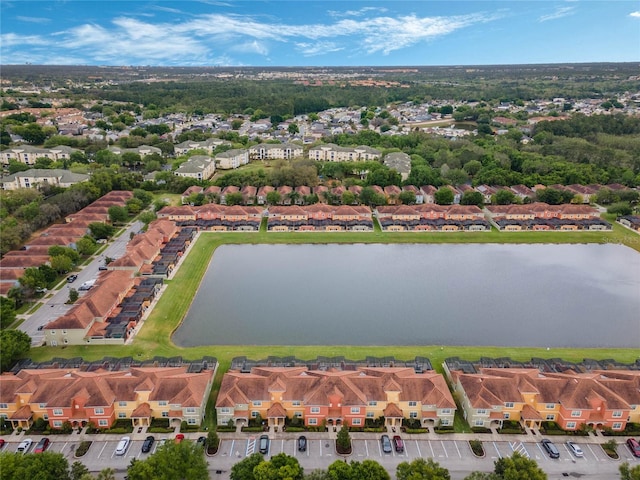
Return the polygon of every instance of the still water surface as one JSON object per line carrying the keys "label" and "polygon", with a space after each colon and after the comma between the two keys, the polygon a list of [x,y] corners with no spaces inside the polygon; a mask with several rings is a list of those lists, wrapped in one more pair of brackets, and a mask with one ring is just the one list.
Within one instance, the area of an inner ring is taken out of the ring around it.
{"label": "still water surface", "polygon": [[216,345],[480,345],[562,347],[640,347],[640,255],[632,249],[618,245],[362,245],[224,245],[216,250],[186,318],[172,339],[179,346]]}

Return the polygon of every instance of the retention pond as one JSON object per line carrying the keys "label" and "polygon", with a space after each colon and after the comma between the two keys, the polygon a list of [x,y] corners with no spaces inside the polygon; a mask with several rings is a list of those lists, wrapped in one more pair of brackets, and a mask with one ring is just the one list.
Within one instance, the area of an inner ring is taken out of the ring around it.
{"label": "retention pond", "polygon": [[218,345],[479,345],[557,347],[640,347],[640,255],[632,249],[618,245],[482,245],[478,244],[436,245],[401,244],[347,245],[224,245],[216,250],[188,313],[172,339],[179,346]]}

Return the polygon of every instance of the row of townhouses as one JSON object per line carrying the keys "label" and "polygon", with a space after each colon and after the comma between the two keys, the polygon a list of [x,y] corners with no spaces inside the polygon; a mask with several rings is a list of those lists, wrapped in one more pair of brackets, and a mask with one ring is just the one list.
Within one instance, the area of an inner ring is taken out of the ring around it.
{"label": "row of townhouses", "polygon": [[210,358],[188,363],[176,362],[150,362],[145,365],[127,365],[115,367],[107,360],[93,363],[90,370],[79,365],[47,366],[40,365],[0,375],[0,417],[16,428],[29,429],[38,418],[47,421],[50,428],[61,429],[67,421],[73,428],[81,428],[90,424],[99,429],[111,428],[118,420],[129,420],[134,427],[151,425],[152,419],[167,419],[172,427],[179,426],[183,421],[190,425],[200,425],[204,419],[206,403],[210,393],[217,364],[216,359]]}

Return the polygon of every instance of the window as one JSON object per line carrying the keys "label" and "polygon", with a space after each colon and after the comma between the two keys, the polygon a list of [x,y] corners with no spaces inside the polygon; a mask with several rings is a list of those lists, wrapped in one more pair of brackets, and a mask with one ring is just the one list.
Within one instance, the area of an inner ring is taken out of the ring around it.
{"label": "window", "polygon": [[514,406],[514,402],[505,402],[505,408],[513,408]]}
{"label": "window", "polygon": [[572,411],[571,413],[571,417],[580,417],[582,412],[580,411]]}
{"label": "window", "polygon": [[408,404],[409,407],[413,407],[417,406],[417,402],[415,401],[409,401]]}
{"label": "window", "polygon": [[361,425],[361,419],[359,418],[355,418],[352,420],[352,424],[355,425]]}
{"label": "window", "polygon": [[317,425],[317,419],[315,418],[309,418],[308,420],[308,424],[311,425]]}
{"label": "window", "polygon": [[297,418],[302,418],[303,416],[303,412],[299,411],[295,411],[297,412],[294,412],[294,416]]}
{"label": "window", "polygon": [[196,424],[197,420],[196,418],[188,418],[187,421],[188,424],[191,425],[192,425]]}
{"label": "window", "polygon": [[231,413],[231,409],[228,407],[221,407],[220,409],[220,413],[223,414],[229,414]]}
{"label": "window", "polygon": [[251,417],[253,418],[257,418],[259,414],[259,412],[257,411],[252,411],[251,413]]}
{"label": "window", "polygon": [[194,407],[188,407],[184,410],[186,410],[186,414],[196,414],[196,408]]}
{"label": "window", "polygon": [[167,405],[167,401],[159,401],[158,404],[160,406],[165,406]]}
{"label": "window", "polygon": [[161,415],[162,415],[163,418],[168,418],[169,416],[169,412],[167,411],[163,411]]}
{"label": "window", "polygon": [[98,425],[101,426],[108,426],[108,420],[106,419],[99,419],[98,421]]}
{"label": "window", "polygon": [[68,339],[66,338],[63,339],[63,344],[68,344]]}
{"label": "window", "polygon": [[316,413],[314,414],[320,413],[320,407],[311,407],[310,412],[312,413]]}
{"label": "window", "polygon": [[510,413],[506,412],[504,412],[503,415],[503,419],[504,419],[508,420],[510,417]]}
{"label": "window", "polygon": [[555,421],[555,415],[551,414],[548,414],[546,417],[546,421]]}
{"label": "window", "polygon": [[53,415],[56,416],[62,416],[63,414],[63,410],[61,409],[54,409],[53,411]]}
{"label": "window", "polygon": [[120,407],[125,407],[127,406],[127,402],[125,401],[119,401],[118,404]]}
{"label": "window", "polygon": [[118,414],[118,418],[121,419],[127,418],[126,417],[126,412],[119,412]]}
{"label": "window", "polygon": [[254,406],[258,406],[256,407],[262,406],[262,402],[260,401],[254,401],[252,402]]}
{"label": "window", "polygon": [[96,415],[103,415],[104,413],[104,408],[95,408],[94,411]]}
{"label": "window", "polygon": [[46,421],[50,420],[49,419],[48,414],[43,414],[43,419]]}
{"label": "window", "polygon": [[0,409],[6,409],[8,408],[8,404],[6,403],[0,403]]}
{"label": "window", "polygon": [[550,404],[546,404],[545,407],[547,409],[553,409],[555,408],[555,404],[551,403]]}
{"label": "window", "polygon": [[474,423],[474,426],[484,426],[484,420],[480,419],[476,419]]}
{"label": "window", "polygon": [[622,423],[620,422],[614,422],[612,426],[612,429],[615,430],[620,430],[622,427]]}
{"label": "window", "polygon": [[62,332],[63,335],[66,335],[67,334],[67,330],[65,329],[63,329]]}
{"label": "window", "polygon": [[[46,408],[46,403],[40,403],[39,406],[40,409],[42,409]],[[0,403],[0,408],[2,408],[2,406]]]}
{"label": "window", "polygon": [[359,414],[360,412],[360,408],[358,407],[351,407],[351,414]]}
{"label": "window", "polygon": [[568,429],[574,429],[576,426],[576,422],[570,421],[572,422],[567,422],[566,427]]}
{"label": "window", "polygon": [[451,413],[451,409],[447,408],[448,409],[443,409],[441,410],[441,414],[446,415],[450,415]]}
{"label": "window", "polygon": [[374,407],[372,406],[377,406],[377,401],[370,401],[369,400],[368,405]]}
{"label": "window", "polygon": [[614,418],[621,418],[623,412],[621,411],[613,411],[612,416]]}
{"label": "window", "polygon": [[54,428],[61,428],[63,423],[62,421],[58,420],[54,420],[53,423]]}
{"label": "window", "polygon": [[441,424],[442,426],[446,426],[450,425],[450,420],[448,419],[441,419],[440,425]]}
{"label": "window", "polygon": [[292,401],[292,406],[297,407],[299,407],[301,404],[301,402],[299,401]]}
{"label": "window", "polygon": [[366,415],[367,418],[374,418],[374,412],[367,412]]}
{"label": "window", "polygon": [[477,412],[478,415],[485,415],[487,414],[487,410],[485,409],[478,409]]}
{"label": "window", "polygon": [[418,414],[417,416],[417,412],[413,411],[411,411],[409,416],[411,417],[409,418],[417,418]]}

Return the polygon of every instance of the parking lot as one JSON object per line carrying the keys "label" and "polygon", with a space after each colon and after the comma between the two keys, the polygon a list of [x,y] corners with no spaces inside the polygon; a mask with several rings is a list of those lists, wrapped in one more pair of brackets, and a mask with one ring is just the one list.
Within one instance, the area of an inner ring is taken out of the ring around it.
{"label": "parking lot", "polygon": [[[619,461],[610,459],[598,443],[590,443],[588,438],[577,442],[585,456],[576,458],[562,440],[552,438],[561,455],[559,459],[550,458],[537,440],[530,436],[512,437],[513,441],[482,440],[486,456],[479,458],[474,455],[467,440],[450,438],[404,438],[404,451],[398,452],[394,449],[389,453],[383,453],[379,435],[375,438],[368,434],[352,437],[352,453],[346,457],[336,454],[334,440],[325,434],[307,434],[307,447],[305,451],[297,451],[297,435],[271,435],[266,458],[282,453],[295,457],[307,472],[317,468],[324,469],[336,460],[359,461],[373,459],[393,473],[398,464],[405,461],[409,462],[417,458],[431,458],[451,471],[453,478],[464,478],[463,472],[493,470],[494,462],[500,458],[510,456],[516,451],[536,461],[542,469],[551,474],[562,474],[569,471],[587,478],[607,478],[607,474],[616,475],[620,462],[626,461],[633,465],[640,464],[640,459],[633,456],[621,439],[618,446]],[[80,460],[93,472],[109,467],[123,473],[132,459],[145,459],[157,450],[161,437],[173,442],[172,436],[155,435],[156,440],[149,453],[142,453],[143,436],[132,440],[125,454],[120,456],[114,454],[121,436],[105,439],[103,434],[102,439],[94,439],[88,451]],[[226,478],[233,464],[258,451],[259,435],[236,438],[222,438],[217,455],[207,458],[213,472],[222,471],[213,478]],[[61,453],[72,463],[76,460],[74,452],[82,439],[74,436],[61,438],[52,435],[49,451]],[[2,450],[15,452],[19,443],[11,441]],[[40,437],[34,436],[30,454]]]}

